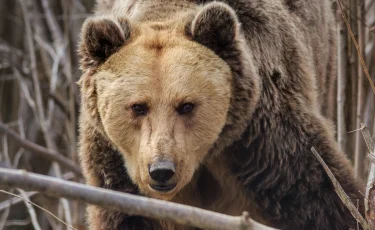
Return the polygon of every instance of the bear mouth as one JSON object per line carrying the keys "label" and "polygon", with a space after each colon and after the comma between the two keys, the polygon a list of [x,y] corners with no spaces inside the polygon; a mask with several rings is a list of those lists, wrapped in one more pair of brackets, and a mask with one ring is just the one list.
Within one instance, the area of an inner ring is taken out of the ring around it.
{"label": "bear mouth", "polygon": [[150,187],[154,190],[158,191],[159,192],[169,192],[173,190],[175,188],[177,184],[175,183],[173,184],[168,184],[170,185],[162,184],[150,184]]}

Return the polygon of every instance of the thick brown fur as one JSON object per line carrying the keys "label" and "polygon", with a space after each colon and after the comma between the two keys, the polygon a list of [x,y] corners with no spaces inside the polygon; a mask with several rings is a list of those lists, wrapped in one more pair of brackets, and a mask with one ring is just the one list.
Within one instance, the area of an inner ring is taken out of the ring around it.
{"label": "thick brown fur", "polygon": [[[124,192],[164,199],[238,216],[244,211],[249,211],[254,219],[281,229],[343,229],[356,228],[356,222],[335,192],[331,182],[309,148],[315,147],[353,201],[361,199],[360,188],[354,178],[350,164],[335,142],[333,128],[329,120],[332,98],[328,93],[335,75],[335,36],[333,16],[328,0],[232,0],[217,2],[205,0],[100,0],[97,6],[97,16],[85,23],[80,47],[81,63],[84,74],[81,79],[82,105],[80,124],[80,153],[82,166],[88,184]],[[98,207],[88,207],[90,230],[150,229],[193,229],[187,227],[106,210]],[[158,194],[147,187],[148,179],[146,170],[141,167],[159,157],[171,157],[179,164],[178,185],[175,191],[168,194]],[[168,108],[168,103],[177,103],[177,97],[189,92],[204,104],[196,109],[204,112],[197,119],[181,118]],[[148,100],[158,110],[145,118],[132,118],[126,107],[139,92],[150,94]],[[141,142],[145,132],[150,135],[148,143]],[[200,149],[193,149],[188,143],[195,143]],[[214,72],[217,79],[209,75]]]}

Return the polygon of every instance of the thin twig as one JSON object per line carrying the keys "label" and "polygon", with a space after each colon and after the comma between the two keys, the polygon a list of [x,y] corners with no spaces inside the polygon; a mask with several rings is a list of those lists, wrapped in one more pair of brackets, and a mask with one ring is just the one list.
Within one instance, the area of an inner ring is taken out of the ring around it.
{"label": "thin twig", "polygon": [[78,200],[103,207],[112,210],[122,211],[130,215],[139,215],[151,218],[175,222],[180,224],[193,226],[204,229],[227,230],[245,229],[260,230],[273,230],[275,229],[257,223],[253,220],[246,217],[236,217],[205,210],[180,204],[128,194],[67,181],[59,179],[27,172],[22,170],[4,169],[0,168],[0,179],[2,187],[18,187],[24,189],[30,189],[42,192],[53,197],[65,197],[69,199]]}
{"label": "thin twig", "polygon": [[66,199],[60,199],[61,207],[63,208],[65,220],[66,221],[66,225],[71,226],[73,226],[72,221],[72,215],[71,208],[69,204],[69,201]]}
{"label": "thin twig", "polygon": [[30,219],[26,219],[28,220],[8,220],[5,222],[5,226],[7,227],[16,226],[26,226],[30,224],[31,223]]}
{"label": "thin twig", "polygon": [[[44,115],[42,97],[41,90],[38,77],[37,66],[35,50],[30,22],[30,18],[27,10],[25,1],[21,0],[18,1],[21,6],[22,11],[24,19],[26,34],[26,36],[29,52],[31,68],[31,74],[34,86],[34,92],[35,90],[37,108],[40,119],[42,122],[44,119]],[[43,128],[44,124],[40,124]]]}
{"label": "thin twig", "polygon": [[61,97],[54,92],[51,91],[50,90],[49,95],[55,102],[60,108],[63,112],[69,119],[70,115],[68,107]]}
{"label": "thin twig", "polygon": [[[361,116],[363,108],[362,104],[363,98],[363,71],[361,71],[361,65],[359,62],[357,68],[358,73],[357,84],[357,104],[355,120],[356,120],[356,127],[359,127],[361,123]],[[360,134],[358,131],[355,135],[355,142],[354,163],[355,177],[360,178],[363,171],[363,163],[364,155],[362,151],[361,152]],[[364,34],[364,24],[363,20],[358,20],[358,35],[359,47],[365,47]],[[357,16],[363,19],[361,15],[364,13],[363,4],[365,0],[358,0],[357,9]],[[358,53],[363,57],[363,51],[359,49]]]}
{"label": "thin twig", "polygon": [[341,14],[344,21],[346,25],[349,32],[351,38],[355,46],[358,53],[358,56],[360,60],[363,70],[369,82],[374,93],[375,93],[375,86],[371,78],[365,62],[363,56],[361,52],[361,49],[356,40],[354,35],[352,31],[349,23],[345,15],[341,1],[342,0],[337,0],[341,10]]}
{"label": "thin twig", "polygon": [[346,133],[348,134],[356,132],[361,131],[361,128],[360,128],[353,130]]}
{"label": "thin twig", "polygon": [[26,206],[30,216],[32,224],[35,230],[41,230],[40,224],[39,223],[37,219],[36,213],[34,208],[32,205],[31,201],[27,200],[27,196],[26,192],[21,189],[18,189],[21,195],[19,196],[9,192],[3,191],[5,190],[0,190],[0,192],[6,193],[6,194],[18,197],[23,200]]}
{"label": "thin twig", "polygon": [[355,20],[360,21],[364,23],[366,27],[369,27],[366,23],[364,19],[355,14],[355,12],[348,6],[344,3],[342,2],[344,8],[348,11],[349,11],[349,17],[351,20]]}
{"label": "thin twig", "polygon": [[345,36],[341,32],[342,23],[337,22],[337,79],[337,141],[341,149],[345,151],[345,141],[346,137],[345,132],[346,128],[345,121],[345,112],[344,107],[346,99],[345,91],[346,89],[346,82],[347,80],[345,76],[347,65],[345,64],[347,60],[345,54],[344,56],[345,50]]}
{"label": "thin twig", "polygon": [[[26,198],[25,198],[22,196],[17,195],[13,193],[8,192],[4,190],[0,190],[0,192],[16,197],[22,199],[28,207],[29,209],[30,205],[32,205],[38,208],[47,213],[56,219],[60,222],[67,226],[69,229],[78,230],[69,225],[65,222],[59,218],[51,212],[36,204]],[[31,218],[33,218],[34,217],[32,215]],[[35,216],[34,216],[35,219],[37,217]],[[40,229],[40,228],[41,227],[37,228]],[[26,196],[26,193],[25,194]]]}
{"label": "thin twig", "polygon": [[370,230],[370,229],[366,221],[359,212],[348,196],[343,189],[329,168],[321,157],[315,149],[316,148],[312,147],[311,150],[320,163],[323,167],[332,182],[333,185],[337,194],[345,205],[349,210],[354,218],[358,221],[364,230]]}
{"label": "thin twig", "polygon": [[0,230],[4,229],[5,224],[7,219],[9,215],[10,209],[10,207],[6,208],[4,213],[2,215],[0,219]]}
{"label": "thin twig", "polygon": [[49,4],[49,0],[42,0],[41,2],[47,21],[49,28],[50,29],[52,33],[53,41],[57,44],[63,43],[62,42],[63,35],[54,15],[53,11],[50,6]]}
{"label": "thin twig", "polygon": [[[369,223],[373,226],[375,226],[375,204],[374,206],[375,198],[374,190],[375,178],[375,166],[374,162],[372,162],[369,173],[367,182],[365,200],[365,205],[366,217]],[[374,158],[374,146],[375,148],[374,142],[369,131],[369,130],[365,124],[361,124],[361,132],[366,144],[369,151],[369,156],[373,156],[371,157]]]}
{"label": "thin twig", "polygon": [[[14,197],[12,198],[11,198],[7,200],[0,203],[0,212],[1,212],[6,209],[13,206],[14,205],[16,205],[23,201],[23,199],[15,197]],[[38,194],[40,194],[37,192],[28,192],[26,193],[28,198],[29,199]]]}
{"label": "thin twig", "polygon": [[29,88],[28,88],[26,83],[21,74],[17,68],[13,68],[13,71],[14,75],[17,79],[21,89],[23,93],[22,95],[23,95],[28,103],[28,104],[32,110],[34,114],[34,115],[38,115],[37,114],[36,104],[34,100],[31,96],[31,94]]}

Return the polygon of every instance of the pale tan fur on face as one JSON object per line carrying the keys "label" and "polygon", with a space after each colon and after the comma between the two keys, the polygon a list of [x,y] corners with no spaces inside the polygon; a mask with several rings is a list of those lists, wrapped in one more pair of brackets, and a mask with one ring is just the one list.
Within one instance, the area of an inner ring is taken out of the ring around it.
{"label": "pale tan fur on face", "polygon": [[[228,65],[208,49],[196,43],[189,41],[173,29],[155,30],[143,25],[132,38],[131,42],[109,58],[100,68],[95,76],[98,95],[98,104],[99,112],[106,134],[123,155],[126,163],[126,167],[131,178],[139,187],[141,192],[149,196],[161,199],[170,199],[190,181],[194,172],[198,167],[216,139],[225,123],[231,94],[231,74]],[[160,193],[153,190],[149,187],[150,179],[148,171],[148,165],[159,160],[172,160],[176,166],[176,173],[173,179],[177,186],[173,191],[166,193]],[[143,104],[147,104],[149,108],[148,116],[136,117],[130,106],[134,104]],[[186,102],[194,103],[194,109],[192,115],[179,115],[176,109],[179,105]]]}

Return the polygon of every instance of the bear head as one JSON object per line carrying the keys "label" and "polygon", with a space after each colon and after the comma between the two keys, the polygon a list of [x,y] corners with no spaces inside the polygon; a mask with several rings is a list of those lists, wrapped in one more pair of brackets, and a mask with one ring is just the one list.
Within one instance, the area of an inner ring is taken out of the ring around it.
{"label": "bear head", "polygon": [[250,56],[240,30],[240,25],[234,11],[226,4],[213,2],[205,5],[193,12],[188,13],[175,20],[160,22],[133,22],[126,18],[97,16],[89,19],[84,23],[80,45],[81,67],[84,73],[80,81],[82,96],[82,106],[88,120],[123,156],[126,168],[132,181],[137,185],[142,193],[151,197],[167,200],[172,199],[192,178],[195,171],[209,154],[217,150],[221,150],[240,137],[259,97],[259,85]]}

